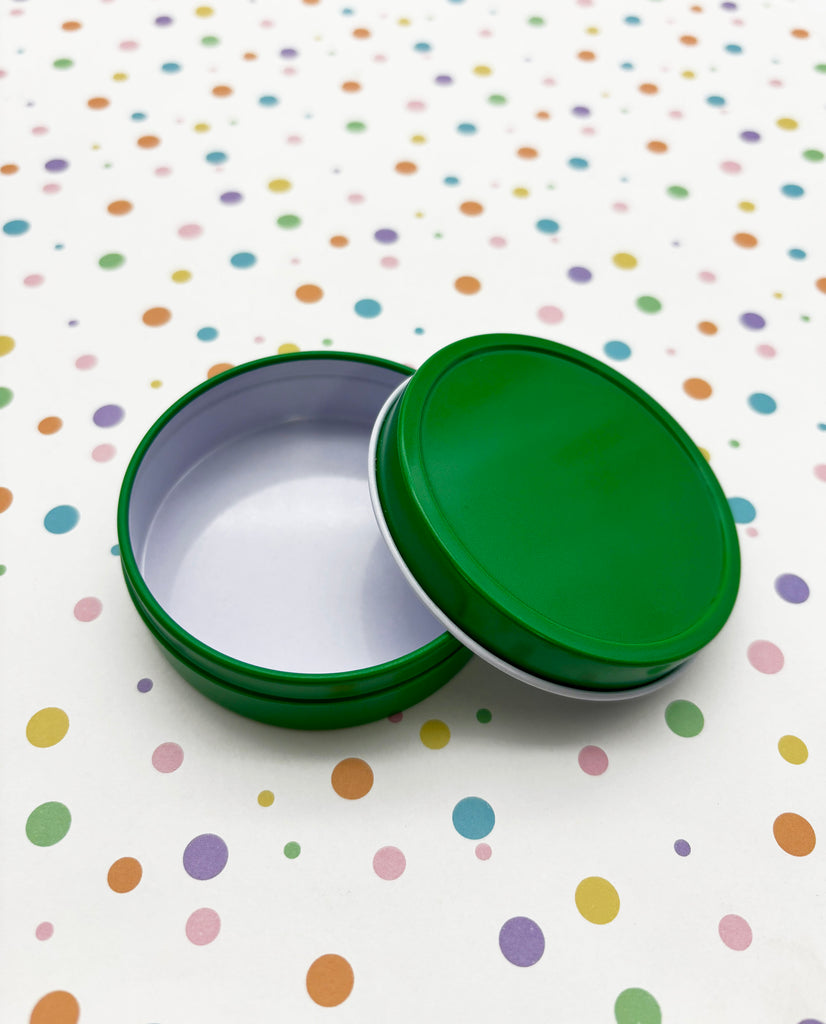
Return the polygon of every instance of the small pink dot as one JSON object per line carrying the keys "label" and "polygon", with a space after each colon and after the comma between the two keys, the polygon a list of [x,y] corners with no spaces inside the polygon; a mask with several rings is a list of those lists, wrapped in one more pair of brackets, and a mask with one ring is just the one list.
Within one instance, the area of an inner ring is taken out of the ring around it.
{"label": "small pink dot", "polygon": [[361,194],[357,193],[351,193],[347,198],[349,203],[355,204],[359,204],[363,202],[365,197]]}
{"label": "small pink dot", "polygon": [[628,208],[627,204],[623,202],[616,202],[612,205],[612,209],[616,212],[627,212]]}
{"label": "small pink dot", "polygon": [[32,134],[39,136],[47,134],[49,130],[47,126],[39,125],[35,126],[31,129]]}
{"label": "small pink dot", "polygon": [[47,194],[55,194],[61,192],[61,186],[57,183],[50,183],[43,186],[43,192]]}
{"label": "small pink dot", "polygon": [[152,763],[154,768],[158,771],[165,774],[171,773],[177,770],[183,762],[184,756],[183,750],[177,743],[171,742],[166,742],[159,745],[154,751],[152,755]]}
{"label": "small pink dot", "polygon": [[300,144],[302,141],[302,137],[298,135],[288,135],[287,140],[286,140],[288,144]]}
{"label": "small pink dot", "polygon": [[542,82],[543,85],[552,86],[556,84],[556,80],[551,77],[545,77]]}
{"label": "small pink dot", "polygon": [[94,368],[97,364],[98,361],[96,356],[90,354],[79,356],[75,363],[76,368],[80,370],[88,370]]}
{"label": "small pink dot", "polygon": [[585,135],[592,136],[596,134],[596,129],[592,126],[586,126],[582,128],[581,133]]}
{"label": "small pink dot", "polygon": [[490,29],[482,29],[479,33],[480,37],[486,38],[491,37],[492,33]]}
{"label": "small pink dot", "polygon": [[104,443],[97,446],[93,449],[91,454],[94,461],[102,463],[110,461],[116,453],[116,449],[114,445],[108,443]]}
{"label": "small pink dot", "polygon": [[283,68],[283,74],[287,76],[294,76],[297,72],[297,68],[290,66],[286,66],[288,67]]}
{"label": "small pink dot", "polygon": [[765,358],[772,358],[776,356],[776,351],[774,347],[768,344],[762,344],[757,346],[756,350],[759,355]]}
{"label": "small pink dot", "polygon": [[398,723],[403,720],[403,715],[402,711],[397,713],[391,714],[388,718],[389,722]]}
{"label": "small pink dot", "polygon": [[35,931],[35,935],[38,940],[43,941],[47,940],[52,937],[54,930],[53,923],[44,921],[37,925]]}
{"label": "small pink dot", "polygon": [[169,176],[172,172],[172,168],[165,166],[161,166],[156,168],[154,172],[156,176],[163,177]]}
{"label": "small pink dot", "polygon": [[414,111],[418,112],[426,109],[426,105],[423,101],[419,100],[412,100],[407,103],[407,110]]}
{"label": "small pink dot", "polygon": [[386,846],[378,850],[373,857],[373,869],[378,876],[385,880],[394,880],[398,878],[404,873],[406,866],[406,859],[402,851],[392,846]]}
{"label": "small pink dot", "polygon": [[748,526],[745,531],[748,537],[754,537],[758,536],[758,531],[755,527]]}
{"label": "small pink dot", "polygon": [[373,58],[375,62],[380,63],[384,63],[387,59],[385,55],[381,54],[377,54]]}
{"label": "small pink dot", "polygon": [[590,745],[582,748],[579,753],[578,758],[579,765],[583,772],[591,776],[597,776],[602,774],[607,770],[609,762],[607,755],[604,750],[597,746]]}
{"label": "small pink dot", "polygon": [[380,259],[380,264],[382,267],[392,269],[398,267],[400,261],[396,258],[391,256],[387,256]]}
{"label": "small pink dot", "polygon": [[774,87],[783,87],[783,81],[778,79],[769,79],[769,84]]}
{"label": "small pink dot", "polygon": [[215,940],[221,930],[221,920],[217,912],[209,908],[200,908],[192,913],[187,920],[185,929],[187,938],[195,945],[200,946],[206,945]]}
{"label": "small pink dot", "polygon": [[701,271],[698,275],[699,279],[705,283],[712,283],[716,281],[716,276],[713,272],[707,271]]}
{"label": "small pink dot", "polygon": [[264,28],[271,28],[274,24],[272,20],[268,19],[265,19],[260,22],[260,26]]}
{"label": "small pink dot", "polygon": [[683,112],[679,110],[673,110],[669,112],[669,116],[674,119],[681,119],[683,116]]}
{"label": "small pink dot", "polygon": [[499,249],[504,248],[507,244],[506,239],[500,236],[493,236],[490,240],[490,245],[495,248]]}
{"label": "small pink dot", "polygon": [[20,16],[25,14],[24,9],[20,8],[15,8],[9,13],[13,16]]}
{"label": "small pink dot", "polygon": [[256,344],[260,344],[264,342],[265,340],[264,336],[255,336],[253,340]]}
{"label": "small pink dot", "polygon": [[718,926],[718,932],[723,943],[729,948],[736,951],[743,951],[751,945],[753,937],[751,927],[745,919],[735,914],[728,914],[721,919]]}
{"label": "small pink dot", "polygon": [[138,47],[138,42],[131,40],[122,41],[119,45],[119,49],[123,51],[135,51]]}
{"label": "small pink dot", "polygon": [[741,165],[735,161],[723,161],[720,166],[723,172],[733,174],[739,173],[742,169]]}
{"label": "small pink dot", "polygon": [[818,479],[822,481],[826,481],[826,464],[819,464],[814,467],[814,474]]}
{"label": "small pink dot", "polygon": [[43,284],[45,280],[44,276],[39,274],[32,274],[26,276],[23,280],[23,285],[30,287],[37,287]]}
{"label": "small pink dot", "polygon": [[74,615],[77,620],[83,622],[87,622],[95,620],[101,613],[102,609],[102,603],[97,597],[85,597],[76,603],[74,607]]}
{"label": "small pink dot", "polygon": [[774,674],[780,671],[784,665],[784,655],[778,646],[768,640],[758,640],[751,643],[747,649],[747,657],[752,667],[765,674]]}
{"label": "small pink dot", "polygon": [[562,310],[555,306],[544,306],[539,309],[537,314],[540,321],[549,324],[556,324],[562,321],[564,316]]}
{"label": "small pink dot", "polygon": [[491,858],[492,851],[491,847],[486,843],[478,843],[475,849],[475,854],[478,859],[485,861]]}
{"label": "small pink dot", "polygon": [[197,224],[185,224],[178,229],[179,236],[186,239],[198,238],[203,232],[203,228]]}

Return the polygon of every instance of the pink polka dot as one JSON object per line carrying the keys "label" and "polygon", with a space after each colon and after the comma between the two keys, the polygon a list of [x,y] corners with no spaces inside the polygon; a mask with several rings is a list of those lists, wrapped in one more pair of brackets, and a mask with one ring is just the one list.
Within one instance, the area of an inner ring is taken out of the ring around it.
{"label": "pink polka dot", "polygon": [[504,248],[507,244],[506,239],[500,236],[493,236],[490,240],[490,245],[495,248],[499,249]]}
{"label": "pink polka dot", "polygon": [[537,316],[541,322],[549,324],[556,324],[562,321],[564,316],[562,310],[555,306],[543,306],[538,311]]}
{"label": "pink polka dot", "polygon": [[552,86],[556,84],[556,80],[552,77],[547,77],[542,80],[542,85]]}
{"label": "pink polka dot", "polygon": [[758,531],[755,527],[748,526],[745,531],[748,537],[754,537],[758,536]]}
{"label": "pink polka dot", "polygon": [[88,370],[94,368],[97,364],[98,361],[96,356],[89,354],[79,356],[75,363],[76,368],[80,370]]}
{"label": "pink polka dot", "polygon": [[186,923],[186,935],[190,942],[201,947],[210,943],[218,936],[221,926],[221,921],[217,912],[209,908],[200,908],[191,914]]}
{"label": "pink polka dot", "polygon": [[479,843],[475,848],[475,854],[478,859],[485,861],[491,858],[492,851],[491,847],[486,843]]}
{"label": "pink polka dot", "polygon": [[159,745],[154,751],[152,755],[152,763],[154,768],[158,771],[165,774],[171,773],[177,770],[183,762],[184,756],[183,750],[177,743],[171,742],[166,742]]}
{"label": "pink polka dot", "polygon": [[37,287],[43,284],[45,280],[44,276],[39,274],[32,274],[26,276],[23,280],[23,285],[30,287]]}
{"label": "pink polka dot", "polygon": [[391,256],[385,256],[380,261],[380,266],[391,269],[398,267],[400,261],[396,258]]}
{"label": "pink polka dot", "polygon": [[591,136],[595,134],[595,128],[592,126],[586,126],[581,129],[581,134]]}
{"label": "pink polka dot", "polygon": [[407,109],[409,110],[418,112],[426,109],[426,104],[419,100],[412,100],[407,103]]}
{"label": "pink polka dot", "polygon": [[776,351],[774,347],[768,344],[762,344],[757,346],[756,350],[759,355],[765,358],[772,358],[776,355]]}
{"label": "pink polka dot", "polygon": [[114,445],[107,443],[96,446],[92,451],[92,457],[94,461],[102,463],[110,461],[116,453],[116,449]]}
{"label": "pink polka dot", "polygon": [[35,935],[38,940],[43,941],[47,940],[52,937],[54,930],[54,925],[50,922],[45,921],[38,924],[35,930]]}
{"label": "pink polka dot", "polygon": [[721,170],[725,173],[734,174],[739,173],[742,169],[741,165],[735,161],[723,161],[720,166]]}
{"label": "pink polka dot", "polygon": [[769,84],[774,87],[782,87],[784,83],[782,80],[776,78],[769,80]]}
{"label": "pink polka dot", "polygon": [[74,615],[77,620],[83,622],[87,622],[92,621],[100,615],[102,610],[102,603],[97,597],[85,597],[76,603],[74,607]]}
{"label": "pink polka dot", "polygon": [[41,136],[47,134],[49,130],[47,126],[41,125],[36,125],[31,130],[32,134],[37,136]]}
{"label": "pink polka dot", "polygon": [[403,712],[398,712],[387,717],[390,722],[397,723],[401,722],[403,719]]}
{"label": "pink polka dot", "polygon": [[119,49],[123,51],[135,51],[138,47],[138,42],[131,40],[122,41],[119,45]]}
{"label": "pink polka dot", "polygon": [[683,112],[675,109],[676,110],[669,111],[669,116],[674,119],[681,119],[683,116]]}
{"label": "pink polka dot", "polygon": [[253,340],[256,344],[260,344],[264,342],[265,340],[264,336],[255,336]]}
{"label": "pink polka dot", "polygon": [[46,194],[55,194],[61,192],[61,186],[57,183],[50,183],[43,186],[43,192]]}
{"label": "pink polka dot", "polygon": [[265,19],[260,22],[260,26],[263,28],[271,28],[275,22],[269,19]]}
{"label": "pink polka dot", "polygon": [[616,212],[627,212],[629,208],[627,204],[623,202],[616,202],[612,205],[612,209]]}
{"label": "pink polka dot", "polygon": [[780,671],[784,665],[784,656],[781,650],[772,642],[765,640],[758,640],[751,643],[747,649],[747,656],[750,663],[757,670],[765,674],[774,674]]}
{"label": "pink polka dot", "polygon": [[167,177],[172,173],[172,169],[166,166],[161,166],[156,168],[154,172],[156,176],[163,177]]}
{"label": "pink polka dot", "polygon": [[361,194],[357,193],[353,193],[347,196],[348,201],[352,204],[359,204],[363,202],[365,197]]}
{"label": "pink polka dot", "polygon": [[609,762],[607,755],[604,750],[597,746],[590,745],[582,748],[579,753],[578,758],[579,765],[583,772],[592,776],[597,776],[602,774],[607,770]]}
{"label": "pink polka dot", "polygon": [[378,876],[385,880],[394,880],[398,878],[404,873],[406,866],[406,859],[401,850],[392,846],[386,846],[378,850],[373,857],[373,869]]}
{"label": "pink polka dot", "polygon": [[826,481],[826,464],[819,464],[814,467],[814,474],[816,478],[822,481]]}
{"label": "pink polka dot", "polygon": [[707,271],[701,271],[698,275],[699,279],[705,283],[712,283],[716,281],[716,276],[713,272]]}
{"label": "pink polka dot", "polygon": [[186,239],[191,239],[200,237],[203,232],[203,228],[197,224],[185,224],[178,229],[179,236]]}
{"label": "pink polka dot", "polygon": [[[298,135],[292,134],[287,137],[287,143],[292,144],[300,144],[302,141],[302,137]],[[286,69],[284,73],[289,73],[295,70],[293,69]]]}
{"label": "pink polka dot", "polygon": [[723,943],[729,948],[736,951],[743,951],[751,945],[753,937],[751,927],[745,919],[735,914],[728,914],[721,919],[718,926],[718,932]]}

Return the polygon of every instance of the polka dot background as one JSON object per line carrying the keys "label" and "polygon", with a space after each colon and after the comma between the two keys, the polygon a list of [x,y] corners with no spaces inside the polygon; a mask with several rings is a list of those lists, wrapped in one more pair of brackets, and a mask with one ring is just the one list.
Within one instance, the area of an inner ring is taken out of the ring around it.
{"label": "polka dot background", "polygon": [[[821,228],[826,175],[826,10],[807,2],[561,0],[557,4],[317,2],[167,5],[76,0],[69,9],[19,0],[6,6],[2,36],[0,415],[5,442],[0,480],[0,559],[6,684],[0,726],[6,854],[0,884],[2,962],[14,984],[0,990],[0,1018],[46,1024],[122,1019],[125,991],[133,1021],[269,1019],[382,1020],[390,991],[398,1021],[548,1019],[629,1024],[718,1019],[730,1005],[747,1019],[823,1023],[826,700],[822,683],[826,504],[826,249]],[[416,366],[447,342],[492,329],[541,335],[582,349],[641,384],[683,424],[717,474],[736,522],[744,566],[739,601],[725,631],[666,687],[637,702],[593,705],[565,701],[518,684],[476,661],[424,703],[347,733],[298,734],[245,721],[200,697],[168,666],[136,617],[122,583],[113,513],[129,455],[152,422],[192,385],[261,355],[313,350],[366,352]],[[100,950],[117,950],[101,980]]]}

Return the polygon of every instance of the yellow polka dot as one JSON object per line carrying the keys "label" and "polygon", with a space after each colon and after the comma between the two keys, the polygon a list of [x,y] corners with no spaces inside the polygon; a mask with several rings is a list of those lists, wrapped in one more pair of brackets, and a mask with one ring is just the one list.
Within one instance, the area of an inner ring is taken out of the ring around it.
{"label": "yellow polka dot", "polygon": [[398,24],[403,27],[408,27],[411,23],[410,19],[405,18],[398,19]]}
{"label": "yellow polka dot", "polygon": [[620,898],[614,886],[603,877],[593,876],[582,880],[577,887],[575,894],[575,900],[577,908],[582,916],[591,923],[598,924],[605,924],[611,922],[617,916],[620,906]]}
{"label": "yellow polka dot", "polygon": [[162,385],[162,381],[155,379],[150,382],[150,386],[154,389],[159,389]]}
{"label": "yellow polka dot", "polygon": [[483,65],[476,65],[473,70],[474,74],[481,76],[487,76],[491,74],[492,70],[489,66]]}
{"label": "yellow polka dot", "polygon": [[286,342],[279,345],[277,352],[281,355],[300,351],[299,346],[291,342]]}
{"label": "yellow polka dot", "polygon": [[443,721],[434,719],[428,721],[423,724],[420,730],[420,738],[423,744],[430,749],[441,749],[447,745],[451,736],[449,727]]}
{"label": "yellow polka dot", "polygon": [[784,735],[778,742],[778,750],[782,758],[791,764],[799,765],[804,763],[808,757],[808,749],[806,743],[799,738],[793,735]]}
{"label": "yellow polka dot", "polygon": [[69,726],[69,718],[64,710],[54,707],[48,707],[36,712],[30,719],[26,728],[26,737],[33,746],[43,748],[52,746],[60,742],[67,733]]}
{"label": "yellow polka dot", "polygon": [[210,125],[206,123],[201,122],[194,125],[194,131],[201,133],[208,132],[210,129]]}
{"label": "yellow polka dot", "polygon": [[282,178],[278,178],[270,181],[268,185],[269,190],[278,193],[288,192],[292,187],[291,181]]}
{"label": "yellow polka dot", "polygon": [[621,252],[615,254],[612,258],[614,265],[621,269],[632,269],[636,267],[638,261],[631,253]]}
{"label": "yellow polka dot", "polygon": [[777,299],[782,299],[783,297],[783,293],[781,292],[773,292],[773,297]]}
{"label": "yellow polka dot", "polygon": [[176,271],[171,274],[171,279],[177,283],[184,283],[189,281],[193,277],[190,271],[181,269]]}
{"label": "yellow polka dot", "polygon": [[599,34],[599,28],[595,26],[590,26],[586,29],[586,33],[590,35],[595,35]]}
{"label": "yellow polka dot", "polygon": [[196,16],[204,18],[210,17],[214,12],[213,8],[209,6],[200,6],[195,9]]}
{"label": "yellow polka dot", "polygon": [[710,463],[711,459],[711,456],[708,450],[703,447],[698,447],[698,449],[702,455],[705,460]]}
{"label": "yellow polka dot", "polygon": [[530,193],[528,189],[523,187],[517,187],[513,189],[513,195],[518,198],[523,198],[528,197]]}
{"label": "yellow polka dot", "polygon": [[685,78],[690,80],[696,77],[695,73],[691,70],[685,70],[680,74]]}
{"label": "yellow polka dot", "polygon": [[738,205],[739,209],[745,212],[753,212],[756,208],[755,204],[750,201],[741,201]]}
{"label": "yellow polka dot", "polygon": [[122,72],[118,72],[113,74],[113,80],[120,82],[128,80],[128,75]]}
{"label": "yellow polka dot", "polygon": [[0,336],[0,356],[5,356],[13,350],[15,346],[15,342],[13,338],[9,336]]}
{"label": "yellow polka dot", "polygon": [[798,122],[794,119],[786,117],[778,119],[776,123],[778,127],[784,130],[794,130],[798,128]]}
{"label": "yellow polka dot", "polygon": [[415,144],[422,144],[426,142],[426,136],[420,134],[416,134],[411,137],[411,142]]}
{"label": "yellow polka dot", "polygon": [[262,790],[258,795],[257,799],[260,806],[265,807],[271,807],[274,801],[274,795],[272,791],[268,790]]}

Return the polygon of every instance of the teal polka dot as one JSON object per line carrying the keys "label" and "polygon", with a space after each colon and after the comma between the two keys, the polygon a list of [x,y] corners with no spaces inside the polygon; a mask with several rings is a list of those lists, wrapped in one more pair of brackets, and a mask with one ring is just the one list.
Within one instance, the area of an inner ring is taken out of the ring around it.
{"label": "teal polka dot", "polygon": [[581,170],[586,169],[590,166],[588,162],[585,158],[579,157],[573,157],[568,160],[569,165],[572,169]]}
{"label": "teal polka dot", "polygon": [[24,234],[29,230],[30,226],[29,222],[21,219],[17,219],[6,222],[3,226],[4,233],[11,236],[18,236]]}
{"label": "teal polka dot", "polygon": [[554,234],[559,231],[560,226],[558,222],[552,219],[544,218],[536,222],[536,227],[541,233],[550,234]]}
{"label": "teal polka dot", "polygon": [[455,806],[452,815],[453,824],[457,832],[464,837],[470,839],[480,839],[488,835],[493,829],[495,822],[495,815],[490,803],[478,797],[466,797],[458,802]]}
{"label": "teal polka dot", "polygon": [[805,194],[805,190],[799,185],[791,183],[783,185],[780,190],[783,195],[792,198],[797,198],[801,197]]}
{"label": "teal polka dot", "polygon": [[274,95],[263,95],[258,100],[259,104],[264,107],[273,107],[277,105],[279,101]]}
{"label": "teal polka dot", "polygon": [[459,184],[459,178],[451,175],[447,176],[443,179],[445,185],[451,186],[455,186]]}
{"label": "teal polka dot", "polygon": [[222,164],[228,159],[227,154],[221,151],[213,151],[205,155],[206,161],[212,164]]}
{"label": "teal polka dot", "polygon": [[355,313],[361,317],[371,319],[376,317],[381,313],[382,308],[379,302],[373,299],[366,298],[357,301],[354,306]]}
{"label": "teal polka dot", "polygon": [[247,252],[240,252],[233,255],[230,259],[231,266],[241,269],[246,269],[256,264],[257,260],[254,254]]}
{"label": "teal polka dot", "polygon": [[467,135],[472,135],[476,133],[477,129],[475,125],[471,123],[467,122],[463,122],[457,126],[457,130],[460,134]]}
{"label": "teal polka dot", "polygon": [[754,505],[747,499],[740,497],[730,497],[728,503],[735,523],[742,524],[747,524],[752,522],[756,517],[756,510]]}
{"label": "teal polka dot", "polygon": [[53,534],[64,534],[72,530],[78,523],[80,516],[79,512],[74,506],[68,505],[60,505],[51,509],[44,518],[44,525],[47,531]]}
{"label": "teal polka dot", "polygon": [[805,251],[799,248],[793,248],[788,251],[789,257],[796,260],[801,260],[805,259],[807,255]]}
{"label": "teal polka dot", "polygon": [[766,415],[775,412],[777,407],[777,403],[770,395],[763,393],[754,393],[749,396],[748,401],[749,406],[756,412]]}
{"label": "teal polka dot", "polygon": [[199,340],[205,342],[209,342],[214,340],[218,337],[219,332],[216,328],[209,326],[198,329],[196,336]]}
{"label": "teal polka dot", "polygon": [[722,96],[716,95],[711,95],[706,98],[706,102],[710,105],[716,107],[720,107],[724,106],[726,101]]}
{"label": "teal polka dot", "polygon": [[181,69],[181,65],[176,62],[168,62],[161,65],[161,70],[165,73],[178,73]]}
{"label": "teal polka dot", "polygon": [[631,354],[631,349],[629,345],[622,341],[617,340],[613,340],[605,343],[603,350],[608,357],[617,360],[624,360],[629,358]]}

